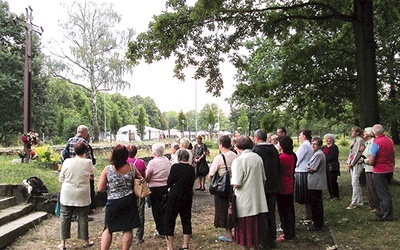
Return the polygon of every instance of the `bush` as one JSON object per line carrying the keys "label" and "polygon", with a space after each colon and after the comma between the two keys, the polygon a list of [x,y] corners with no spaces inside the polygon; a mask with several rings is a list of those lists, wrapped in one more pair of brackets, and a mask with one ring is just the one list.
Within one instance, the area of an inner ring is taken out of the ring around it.
{"label": "bush", "polygon": [[66,140],[59,136],[54,136],[51,141],[52,145],[61,145],[66,144]]}
{"label": "bush", "polygon": [[36,153],[34,160],[34,162],[36,162],[40,164],[46,164],[44,165],[51,164],[49,165],[55,164],[60,162],[60,155],[53,150],[50,146],[46,145],[42,146],[33,148]]}
{"label": "bush", "polygon": [[345,147],[350,145],[349,144],[349,143],[347,139],[343,137],[343,139],[342,137],[339,141],[338,139],[337,145]]}

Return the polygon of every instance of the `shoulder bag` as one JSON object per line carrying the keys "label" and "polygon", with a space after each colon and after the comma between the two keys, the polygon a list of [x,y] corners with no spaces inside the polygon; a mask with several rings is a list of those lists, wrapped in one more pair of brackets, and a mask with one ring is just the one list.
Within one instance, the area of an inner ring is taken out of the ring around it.
{"label": "shoulder bag", "polygon": [[151,192],[147,182],[143,177],[139,175],[139,178],[136,177],[136,172],[138,172],[135,165],[133,165],[135,164],[131,165],[131,168],[135,170],[134,187],[134,191],[135,195],[139,198],[143,198],[151,194]]}
{"label": "shoulder bag", "polygon": [[218,196],[228,197],[231,192],[230,181],[230,175],[226,162],[225,156],[221,153],[221,155],[223,159],[225,167],[225,171],[226,170],[224,174],[220,176],[217,171],[212,178],[209,189],[210,193],[214,195],[220,195]]}

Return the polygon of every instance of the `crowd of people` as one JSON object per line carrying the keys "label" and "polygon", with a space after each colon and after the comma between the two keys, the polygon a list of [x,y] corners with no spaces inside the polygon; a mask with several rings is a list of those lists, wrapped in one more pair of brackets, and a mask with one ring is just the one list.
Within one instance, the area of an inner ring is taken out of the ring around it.
{"label": "crowd of people", "polygon": [[[157,229],[152,236],[165,238],[167,249],[174,250],[174,234],[178,214],[182,225],[183,239],[180,249],[188,249],[192,232],[192,207],[194,190],[204,191],[207,175],[210,179],[217,174],[221,176],[228,170],[231,184],[229,195],[214,195],[215,212],[214,217],[214,226],[225,230],[218,240],[224,242],[235,242],[244,249],[272,249],[282,242],[295,240],[296,236],[295,226],[296,222],[294,202],[305,206],[301,220],[309,231],[320,231],[324,226],[323,190],[328,189],[330,201],[340,200],[338,179],[340,175],[339,148],[335,143],[335,135],[329,133],[324,136],[325,146],[322,138],[313,137],[310,130],[302,129],[298,134],[299,146],[295,153],[292,138],[287,134],[285,127],[279,127],[274,135],[263,129],[256,130],[253,137],[242,136],[232,139],[226,135],[221,136],[218,141],[220,153],[216,156],[209,167],[206,160],[208,150],[200,135],[196,139],[197,143],[193,146],[188,138],[181,138],[177,144],[172,146],[171,158],[165,157],[165,144],[155,143],[152,147],[152,158],[147,165],[143,160],[136,158],[137,150],[136,146],[119,144],[114,147],[109,160],[110,164],[103,169],[97,186],[99,192],[107,192],[107,200],[105,208],[104,230],[101,237],[101,249],[111,249],[114,232],[122,232],[122,249],[129,249],[133,241],[133,229],[137,228],[136,237],[137,244],[144,243],[145,203],[151,204],[152,213]],[[393,221],[393,207],[388,185],[393,177],[395,153],[393,141],[384,135],[383,126],[377,124],[363,130],[355,125],[351,130],[352,141],[346,164],[351,175],[352,199],[347,209],[354,209],[364,205],[360,182],[361,172],[365,169],[369,206],[380,221]],[[59,179],[62,184],[60,195],[61,212],[60,217],[60,241],[59,249],[66,249],[66,239],[70,238],[70,228],[73,215],[77,213],[78,229],[78,238],[83,240],[83,247],[93,246],[94,242],[89,240],[88,225],[93,193],[94,157],[89,142],[87,126],[82,125],[78,127],[76,136],[69,139],[66,148],[69,153],[62,166]],[[134,178],[146,178],[151,194],[145,198],[136,197],[133,191]],[[236,217],[234,221],[228,219],[228,211],[233,195],[236,200]],[[194,188],[195,178],[198,178],[199,186]],[[279,225],[275,218],[278,211]]]}

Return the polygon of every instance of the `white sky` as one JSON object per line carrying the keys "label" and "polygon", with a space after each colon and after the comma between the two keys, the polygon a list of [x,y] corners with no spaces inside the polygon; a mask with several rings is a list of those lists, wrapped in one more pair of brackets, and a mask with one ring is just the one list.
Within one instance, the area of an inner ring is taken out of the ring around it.
{"label": "white sky", "polygon": [[[130,80],[132,88],[124,90],[123,94],[129,97],[139,95],[144,98],[148,96],[154,99],[161,112],[168,111],[184,111],[195,110],[195,81],[189,74],[192,70],[188,69],[185,83],[173,77],[173,60],[165,60],[148,65],[143,63],[134,68],[134,72]],[[8,0],[10,11],[17,14],[26,13],[25,9],[30,5],[33,10],[32,14],[34,19],[32,23],[43,27],[44,31],[42,35],[42,47],[44,54],[50,41],[55,39],[60,41],[62,37],[60,29],[58,25],[58,20],[65,20],[65,13],[60,3],[72,3],[72,0]],[[122,25],[133,28],[137,34],[146,31],[149,22],[153,15],[158,15],[164,8],[165,0],[112,0],[116,12],[122,15]],[[229,105],[224,99],[230,97],[234,90],[234,82],[235,69],[231,64],[227,63],[221,67],[225,87],[221,92],[221,98],[212,97],[211,93],[206,93],[205,84],[205,80],[201,79],[197,81],[197,110],[199,113],[206,103],[217,103],[227,116],[229,113]]]}

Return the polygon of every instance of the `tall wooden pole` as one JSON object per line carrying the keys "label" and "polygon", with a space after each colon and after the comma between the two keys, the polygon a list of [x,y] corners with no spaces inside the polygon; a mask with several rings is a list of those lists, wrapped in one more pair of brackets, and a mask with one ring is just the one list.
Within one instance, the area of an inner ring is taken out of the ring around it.
{"label": "tall wooden pole", "polygon": [[[33,9],[29,6],[26,10],[26,15],[25,20],[14,19],[15,22],[19,22],[17,24],[25,27],[26,31],[25,57],[24,68],[24,99],[23,118],[23,131],[25,135],[31,131],[31,96],[32,89],[31,85],[32,75],[32,31],[34,31],[41,35],[43,31],[42,27],[37,26],[32,23],[33,19],[32,13]],[[24,162],[28,163],[30,158],[31,144],[27,142],[24,146],[24,150],[26,157]]]}

